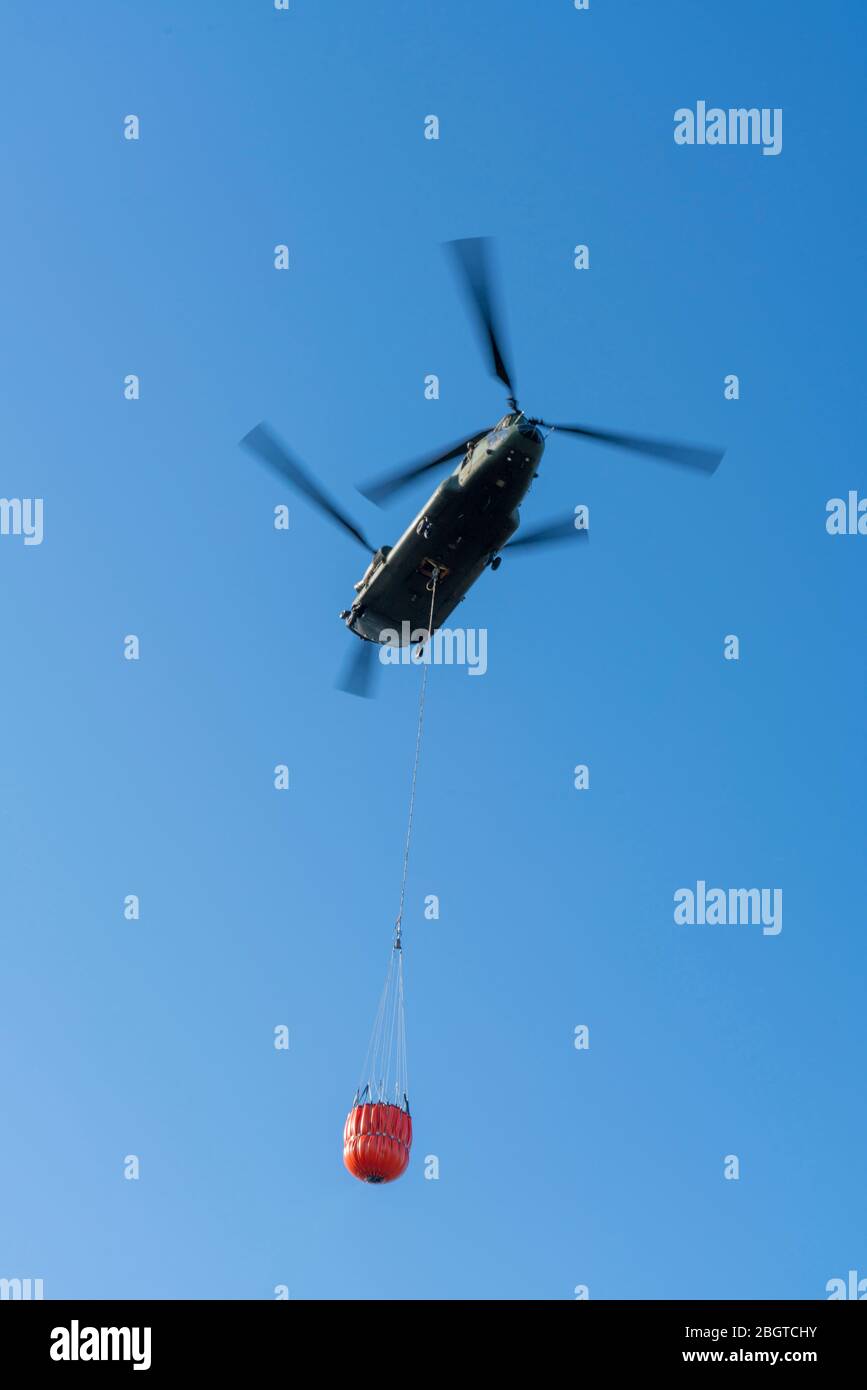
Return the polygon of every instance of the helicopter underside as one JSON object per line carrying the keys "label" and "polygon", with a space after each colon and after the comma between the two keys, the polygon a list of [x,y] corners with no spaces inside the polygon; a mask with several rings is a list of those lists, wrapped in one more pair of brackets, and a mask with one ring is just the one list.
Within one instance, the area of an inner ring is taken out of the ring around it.
{"label": "helicopter underside", "polygon": [[346,625],[361,638],[375,642],[388,641],[401,645],[420,640],[419,633],[428,629],[434,599],[432,630],[439,628],[518,528],[520,519],[517,508],[532,481],[535,457],[502,459],[503,467],[490,471],[490,458],[486,459],[486,481],[461,483],[460,471],[444,480],[393,548],[383,547],[374,558],[358,588],[358,595],[346,616]]}

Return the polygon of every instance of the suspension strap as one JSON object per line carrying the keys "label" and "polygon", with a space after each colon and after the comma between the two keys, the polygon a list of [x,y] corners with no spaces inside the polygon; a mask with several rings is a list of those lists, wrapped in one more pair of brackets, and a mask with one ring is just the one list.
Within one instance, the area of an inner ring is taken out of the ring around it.
{"label": "suspension strap", "polygon": [[[412,832],[419,760],[424,718],[428,663],[424,664],[419,697],[417,731],[412,776],[407,828],[404,851],[399,906],[395,927],[394,950],[401,950],[402,919],[404,911],[406,887]],[[438,566],[433,565],[430,612],[426,641],[430,641],[432,635],[433,619],[439,572]]]}
{"label": "suspension strap", "polygon": [[[393,944],[389,952],[389,964],[354,1104],[364,1104],[366,1096],[371,1102],[389,1100],[393,1093],[397,1106],[402,1104],[409,1114],[403,961],[401,937],[423,723],[428,670],[425,662],[420,688],[416,739],[412,771],[409,811],[403,858],[399,908],[395,923]],[[431,600],[429,621],[425,642],[431,640],[437,585],[441,570],[433,566],[430,586]]]}

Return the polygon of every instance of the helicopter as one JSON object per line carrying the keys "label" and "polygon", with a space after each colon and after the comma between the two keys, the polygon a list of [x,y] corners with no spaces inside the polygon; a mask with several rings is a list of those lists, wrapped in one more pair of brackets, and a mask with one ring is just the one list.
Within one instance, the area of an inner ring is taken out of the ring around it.
{"label": "helicopter", "polygon": [[373,547],[351,517],[334,502],[306,468],[262,421],[240,443],[289,483],[372,556],[360,580],[354,585],[355,599],[339,616],[360,642],[337,685],[350,694],[369,696],[380,642],[402,644],[421,629],[429,636],[445,621],[485,570],[497,571],[505,552],[586,539],[589,531],[577,528],[574,514],[519,532],[521,504],[538,472],[546,440],[554,432],[617,448],[709,475],[715,472],[725,451],[573,424],[553,423],[526,414],[519,406],[497,305],[490,238],[473,237],[446,243],[475,322],[490,372],[506,388],[508,411],[499,421],[358,487],[363,496],[381,506],[416,480],[458,459],[456,467],[438,486],[393,546]]}

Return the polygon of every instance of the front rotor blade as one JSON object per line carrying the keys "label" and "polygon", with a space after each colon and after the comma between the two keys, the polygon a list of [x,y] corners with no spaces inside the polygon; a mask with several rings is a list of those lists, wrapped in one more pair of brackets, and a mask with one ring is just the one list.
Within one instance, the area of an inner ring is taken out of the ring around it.
{"label": "front rotor blade", "polygon": [[466,238],[447,242],[447,246],[454,259],[466,294],[474,310],[490,360],[493,372],[506,387],[511,397],[515,396],[514,378],[507,365],[504,349],[505,337],[502,327],[502,314],[496,311],[490,238]]}
{"label": "front rotor blade", "polygon": [[474,445],[489,432],[487,427],[469,438],[464,438],[434,455],[427,455],[395,472],[361,485],[358,490],[367,498],[380,505],[416,478],[457,457],[470,444]]}
{"label": "front rotor blade", "polygon": [[548,523],[519,534],[516,538],[508,543],[505,549],[512,549],[551,544],[565,541],[580,540],[587,541],[590,532],[585,528],[576,528],[574,513],[560,520]]}
{"label": "front rotor blade", "polygon": [[247,449],[309,499],[322,512],[342,528],[370,553],[374,550],[363,533],[346,514],[342,512],[312,477],[300,462],[292,456],[265,423],[261,422],[248,433],[240,442]]}
{"label": "front rotor blade", "polygon": [[566,424],[556,424],[552,427],[557,431],[582,437],[597,442],[631,451],[708,474],[714,473],[725,454],[725,449],[695,446],[673,441],[658,440],[636,435],[599,430],[585,426]]}
{"label": "front rotor blade", "polygon": [[335,683],[338,688],[349,694],[363,698],[370,698],[373,694],[378,662],[378,644],[369,640],[359,639],[356,649],[349,652]]}

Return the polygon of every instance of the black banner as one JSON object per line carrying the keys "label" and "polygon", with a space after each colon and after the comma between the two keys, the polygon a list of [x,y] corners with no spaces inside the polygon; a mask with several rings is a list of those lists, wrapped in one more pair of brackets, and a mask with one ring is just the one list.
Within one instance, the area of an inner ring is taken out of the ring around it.
{"label": "black banner", "polygon": [[[383,1353],[398,1334],[405,1354],[412,1356],[409,1338],[418,1315],[418,1353],[427,1372],[441,1355],[445,1367],[453,1358],[450,1329],[469,1335],[485,1356],[510,1356],[523,1337],[537,1339],[543,1320],[547,1359],[561,1348],[575,1367],[667,1373],[672,1367],[802,1365],[826,1372],[863,1367],[865,1311],[844,1301],[622,1302],[589,1300],[566,1305],[482,1302],[402,1303],[396,1307],[371,1304],[318,1303],[301,1301],[175,1302],[6,1301],[0,1304],[3,1372],[99,1376],[100,1368],[152,1378],[192,1371],[200,1380],[246,1370],[300,1371],[312,1346],[324,1332],[329,1339],[323,1344],[334,1366],[380,1342]],[[339,1342],[334,1336],[337,1325],[344,1330]]]}

